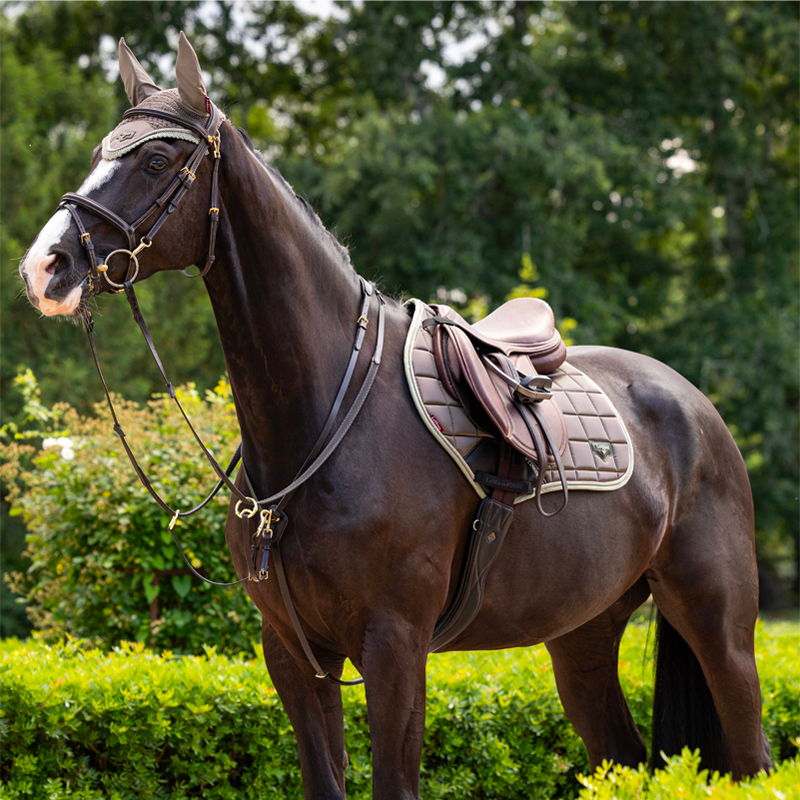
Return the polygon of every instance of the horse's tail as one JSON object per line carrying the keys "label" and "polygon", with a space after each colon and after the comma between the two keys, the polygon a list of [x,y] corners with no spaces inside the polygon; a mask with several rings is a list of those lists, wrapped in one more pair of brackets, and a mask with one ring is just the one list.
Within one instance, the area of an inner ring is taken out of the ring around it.
{"label": "horse's tail", "polygon": [[686,746],[693,750],[700,748],[703,769],[718,770],[722,773],[730,772],[730,759],[722,727],[700,663],[687,643],[658,611],[655,644],[656,669],[652,729],[651,769],[663,768],[665,763],[660,753],[670,756],[677,754]]}

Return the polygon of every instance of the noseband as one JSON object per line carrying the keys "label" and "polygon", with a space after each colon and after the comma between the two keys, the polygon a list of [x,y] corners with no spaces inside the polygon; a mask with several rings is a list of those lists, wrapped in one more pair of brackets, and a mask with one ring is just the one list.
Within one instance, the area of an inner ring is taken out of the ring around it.
{"label": "noseband", "polygon": [[[193,275],[182,269],[182,273],[189,279],[206,275],[215,261],[215,241],[219,218],[218,195],[218,175],[221,158],[220,149],[220,127],[223,115],[215,105],[211,103],[211,112],[205,125],[161,109],[136,107],[125,111],[123,120],[135,117],[154,117],[175,123],[200,135],[200,141],[182,169],[174,177],[170,184],[141,217],[131,224],[100,203],[82,195],[70,192],[63,195],[59,205],[70,213],[80,233],[80,242],[87,254],[90,268],[85,280],[90,297],[100,290],[100,275],[114,291],[123,291],[126,283],[135,281],[139,271],[138,255],[152,244],[154,237],[177,207],[196,179],[196,173],[203,158],[211,152],[214,160],[211,186],[209,247],[206,263],[199,273]],[[107,255],[98,257],[91,239],[78,212],[78,206],[111,223],[126,237],[128,247],[114,250]],[[123,283],[117,283],[108,276],[109,260],[117,253],[127,254],[129,259],[128,269]],[[136,245],[137,229],[158,210],[162,211],[154,223]]]}

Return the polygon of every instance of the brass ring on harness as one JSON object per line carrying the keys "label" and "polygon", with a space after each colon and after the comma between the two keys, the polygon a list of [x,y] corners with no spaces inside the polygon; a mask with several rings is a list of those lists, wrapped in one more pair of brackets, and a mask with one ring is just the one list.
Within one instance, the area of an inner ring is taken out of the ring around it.
{"label": "brass ring on harness", "polygon": [[252,497],[246,498],[254,504],[252,509],[245,508],[240,510],[241,500],[237,500],[235,508],[235,513],[238,518],[251,518],[258,512],[259,508],[258,502]]}
{"label": "brass ring on harness", "polygon": [[124,289],[124,284],[117,283],[111,280],[108,275],[108,262],[111,257],[118,253],[125,253],[134,261],[135,269],[132,277],[126,279],[132,282],[135,281],[139,271],[139,264],[137,256],[132,252],[126,249],[119,249],[111,252],[105,259],[104,263],[98,265],[97,270],[104,275],[106,282],[111,286],[118,289]]}

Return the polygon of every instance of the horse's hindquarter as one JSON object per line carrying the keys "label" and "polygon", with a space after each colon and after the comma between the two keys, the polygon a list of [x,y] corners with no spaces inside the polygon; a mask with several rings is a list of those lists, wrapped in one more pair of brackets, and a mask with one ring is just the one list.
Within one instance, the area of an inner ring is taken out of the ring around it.
{"label": "horse's hindquarter", "polygon": [[[675,524],[712,496],[740,506],[742,514],[753,514],[746,472],[736,445],[710,402],[691,384],[667,366],[645,356],[613,348],[581,347],[569,349],[568,361],[586,373],[603,388],[623,418],[633,444],[635,470],[628,484],[616,491],[571,491],[567,509],[551,519],[542,518],[531,501],[517,507],[514,521],[501,552],[488,574],[484,606],[473,624],[448,649],[495,649],[550,640],[588,621],[620,598],[645,572],[655,566]],[[560,495],[547,497],[546,509],[557,507]]]}

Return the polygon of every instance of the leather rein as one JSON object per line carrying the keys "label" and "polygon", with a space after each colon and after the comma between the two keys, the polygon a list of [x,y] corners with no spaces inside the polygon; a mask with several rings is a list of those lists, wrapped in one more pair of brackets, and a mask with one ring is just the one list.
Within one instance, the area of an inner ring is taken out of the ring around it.
{"label": "leather rein", "polygon": [[[363,300],[355,328],[354,342],[346,369],[327,419],[311,451],[302,464],[294,480],[282,490],[259,500],[242,460],[242,445],[240,441],[226,468],[222,467],[203,442],[184,409],[160,359],[138,303],[133,286],[139,272],[138,255],[152,245],[153,239],[194,183],[201,160],[211,152],[214,160],[211,187],[209,248],[205,266],[196,275],[180,270],[189,279],[206,275],[215,261],[214,251],[220,212],[218,204],[218,176],[221,153],[220,125],[224,115],[212,104],[206,126],[164,110],[132,108],[125,112],[123,119],[135,116],[151,116],[176,123],[198,134],[200,141],[186,163],[162,194],[139,219],[130,224],[102,204],[76,193],[66,193],[58,206],[69,212],[78,227],[81,243],[88,256],[90,268],[84,281],[90,298],[98,292],[103,280],[116,292],[124,292],[150,352],[172,398],[203,453],[219,479],[209,494],[194,508],[184,511],[174,509],[159,495],[134,455],[118,418],[100,364],[93,334],[94,324],[90,311],[86,310],[86,327],[95,366],[101,381],[116,432],[141,483],[160,507],[172,517],[168,527],[174,542],[191,574],[212,585],[225,587],[237,585],[245,581],[263,582],[269,578],[269,556],[272,552],[280,590],[300,644],[319,678],[325,678],[341,685],[361,684],[363,679],[342,682],[321,667],[306,636],[292,600],[279,547],[288,519],[285,509],[294,493],[320,469],[337,448],[357,417],[374,383],[382,357],[385,328],[385,300],[373,285],[360,278]],[[208,579],[195,569],[187,557],[174,531],[178,519],[191,516],[206,506],[224,485],[237,498],[235,513],[242,521],[246,548],[252,538],[252,558],[248,560],[248,576],[232,582],[218,582]],[[364,342],[373,294],[378,299],[378,330],[372,358],[356,396],[335,432],[331,433],[351,383]],[[126,237],[128,249],[115,249],[99,262],[95,248],[77,209],[82,208],[112,224]],[[108,277],[108,260],[117,253],[127,254],[129,263],[123,283],[116,283]],[[230,478],[240,460],[250,494],[243,493]],[[137,245],[137,229],[160,208],[161,213]],[[256,531],[250,534],[251,521],[257,514]]]}

